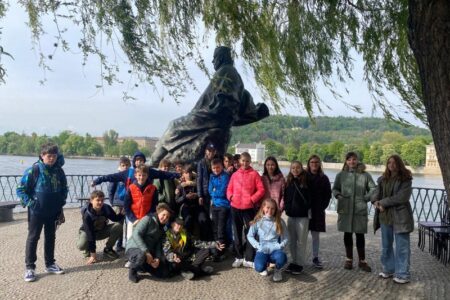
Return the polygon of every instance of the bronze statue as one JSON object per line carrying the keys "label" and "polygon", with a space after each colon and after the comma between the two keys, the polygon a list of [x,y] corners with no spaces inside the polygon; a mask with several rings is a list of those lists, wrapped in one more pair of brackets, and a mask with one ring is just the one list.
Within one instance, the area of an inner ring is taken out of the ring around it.
{"label": "bronze statue", "polygon": [[261,120],[269,115],[268,107],[263,103],[254,104],[252,97],[244,87],[241,77],[233,65],[233,60],[231,56],[231,48],[220,46],[215,49],[213,61],[215,72],[210,83],[199,99],[192,111],[187,115],[173,120],[164,134],[157,144],[155,151],[151,157],[152,164],[157,165],[161,159],[165,158],[174,161],[180,160],[189,163],[199,161],[204,155],[204,148],[208,142],[213,142],[216,146],[219,154],[224,154],[228,146],[231,135],[231,127],[244,125]]}

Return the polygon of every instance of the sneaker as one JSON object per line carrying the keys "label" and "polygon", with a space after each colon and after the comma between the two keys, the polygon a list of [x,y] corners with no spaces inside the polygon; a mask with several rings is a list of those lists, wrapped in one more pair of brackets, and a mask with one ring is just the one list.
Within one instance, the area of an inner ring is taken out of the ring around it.
{"label": "sneaker", "polygon": [[111,248],[104,248],[103,255],[111,259],[115,259],[119,258],[119,255]]}
{"label": "sneaker", "polygon": [[315,268],[320,269],[324,268],[323,267],[322,263],[319,259],[318,257],[315,257],[312,261]]}
{"label": "sneaker", "polygon": [[236,258],[234,262],[232,263],[232,267],[235,268],[241,267],[243,265],[244,259],[242,259]]}
{"label": "sneaker", "polygon": [[386,279],[393,277],[394,274],[393,273],[381,272],[377,275],[381,278]]}
{"label": "sneaker", "polygon": [[301,274],[302,270],[303,272],[303,267],[299,265],[295,264],[291,264],[288,268],[290,268],[290,273],[293,273],[291,274],[296,275]]}
{"label": "sneaker", "polygon": [[394,277],[393,280],[395,283],[402,284],[409,283],[410,281],[410,279],[404,278],[402,278]]}
{"label": "sneaker", "polygon": [[24,277],[25,282],[32,282],[36,280],[35,270],[33,269],[26,269],[26,271]]}
{"label": "sneaker", "polygon": [[348,259],[347,259],[344,264],[344,269],[351,270],[353,267],[353,261]]}
{"label": "sneaker", "polygon": [[258,273],[262,276],[267,276],[268,275],[268,271],[266,270],[263,271]]}
{"label": "sneaker", "polygon": [[58,266],[58,265],[54,263],[54,264],[51,265],[45,268],[45,272],[55,274],[64,274],[64,270]]}
{"label": "sneaker", "polygon": [[130,268],[130,263],[131,262],[127,261],[124,266],[126,268]]}
{"label": "sneaker", "polygon": [[366,272],[371,272],[372,270],[370,266],[368,266],[367,262],[360,261],[358,264],[358,267],[362,270]]}
{"label": "sneaker", "polygon": [[274,282],[278,282],[282,280],[283,279],[282,275],[282,271],[277,269],[278,270],[275,270],[274,274],[272,279],[273,279]]}
{"label": "sneaker", "polygon": [[194,279],[194,273],[189,271],[185,271],[187,272],[181,272],[182,277],[187,280],[191,280]]}
{"label": "sneaker", "polygon": [[244,259],[242,264],[244,268],[245,267],[250,268],[254,268],[254,262],[250,261],[247,261]]}
{"label": "sneaker", "polygon": [[202,266],[202,268],[201,268],[203,272],[205,272],[207,274],[212,274],[214,272],[214,268],[211,266]]}
{"label": "sneaker", "polygon": [[137,270],[130,268],[129,271],[129,280],[135,283],[137,283],[139,281],[139,277],[137,273]]}

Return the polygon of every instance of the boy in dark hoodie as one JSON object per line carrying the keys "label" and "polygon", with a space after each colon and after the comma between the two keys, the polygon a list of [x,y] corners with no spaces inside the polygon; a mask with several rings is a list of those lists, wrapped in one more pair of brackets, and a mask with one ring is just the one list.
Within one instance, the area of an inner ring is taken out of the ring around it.
{"label": "boy in dark hoodie", "polygon": [[28,208],[28,234],[25,253],[26,271],[24,277],[25,282],[31,282],[36,280],[35,270],[37,257],[36,255],[38,242],[43,228],[45,237],[44,244],[45,270],[47,273],[60,274],[65,273],[55,262],[54,255],[57,220],[62,224],[64,217],[61,208],[65,205],[68,192],[67,182],[65,174],[62,168],[64,164],[64,157],[59,153],[59,149],[57,145],[53,143],[42,144],[39,160],[31,167],[26,170],[16,191],[17,195],[21,200],[23,206]]}
{"label": "boy in dark hoodie", "polygon": [[[122,171],[115,173],[102,176],[96,178],[91,184],[92,188],[93,187],[104,182],[120,182],[125,183],[127,189],[134,180],[134,173],[136,168],[141,165],[145,165],[146,159],[145,155],[141,152],[137,151],[134,155],[132,159],[132,167],[127,170]],[[181,177],[178,173],[160,171],[153,168],[149,168],[148,176],[148,180],[151,184],[155,178],[164,179],[173,179]]]}
{"label": "boy in dark hoodie", "polygon": [[89,257],[87,264],[89,265],[97,262],[96,249],[96,241],[99,240],[107,239],[106,246],[104,249],[104,256],[114,259],[118,258],[117,254],[113,249],[114,244],[123,235],[123,227],[121,223],[116,223],[108,224],[108,220],[115,222],[119,222],[123,220],[124,216],[123,214],[116,214],[111,206],[104,204],[105,195],[102,191],[96,190],[91,193],[90,202],[81,209],[82,221],[83,223],[79,231],[79,236],[77,245],[80,250],[84,252],[85,257]]}

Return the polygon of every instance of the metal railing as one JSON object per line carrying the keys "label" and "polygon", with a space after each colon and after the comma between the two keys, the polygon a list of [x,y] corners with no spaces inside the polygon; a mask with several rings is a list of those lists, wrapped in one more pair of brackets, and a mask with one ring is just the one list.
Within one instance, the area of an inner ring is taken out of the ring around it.
{"label": "metal railing", "polygon": [[[413,211],[414,217],[416,221],[440,221],[443,204],[446,194],[445,190],[441,189],[418,187],[413,187],[413,189],[410,201]],[[90,187],[90,183],[97,177],[101,175],[66,175],[69,188],[67,203],[72,204],[80,204],[77,198],[84,198],[88,197],[93,188]],[[21,179],[21,175],[0,175],[0,201],[11,201],[17,199],[16,192],[16,188]],[[331,211],[336,211],[336,199],[333,197],[328,208]],[[107,189],[107,183],[104,183],[95,187],[95,189],[102,189],[106,195]],[[368,207],[370,215],[373,215],[374,211],[373,207],[369,202]]]}

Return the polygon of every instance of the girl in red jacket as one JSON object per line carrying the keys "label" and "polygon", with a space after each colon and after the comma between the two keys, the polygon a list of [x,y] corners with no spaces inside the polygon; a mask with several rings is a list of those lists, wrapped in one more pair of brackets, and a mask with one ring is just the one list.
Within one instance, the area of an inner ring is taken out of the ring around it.
{"label": "girl in red jacket", "polygon": [[227,197],[231,204],[231,213],[234,230],[234,244],[236,257],[231,267],[238,267],[242,266],[249,267],[253,267],[254,250],[250,243],[243,243],[242,236],[242,231],[247,236],[250,221],[254,219],[257,206],[265,193],[263,182],[259,174],[250,166],[251,162],[251,155],[247,152],[242,152],[240,159],[240,167],[231,177],[227,190]]}

